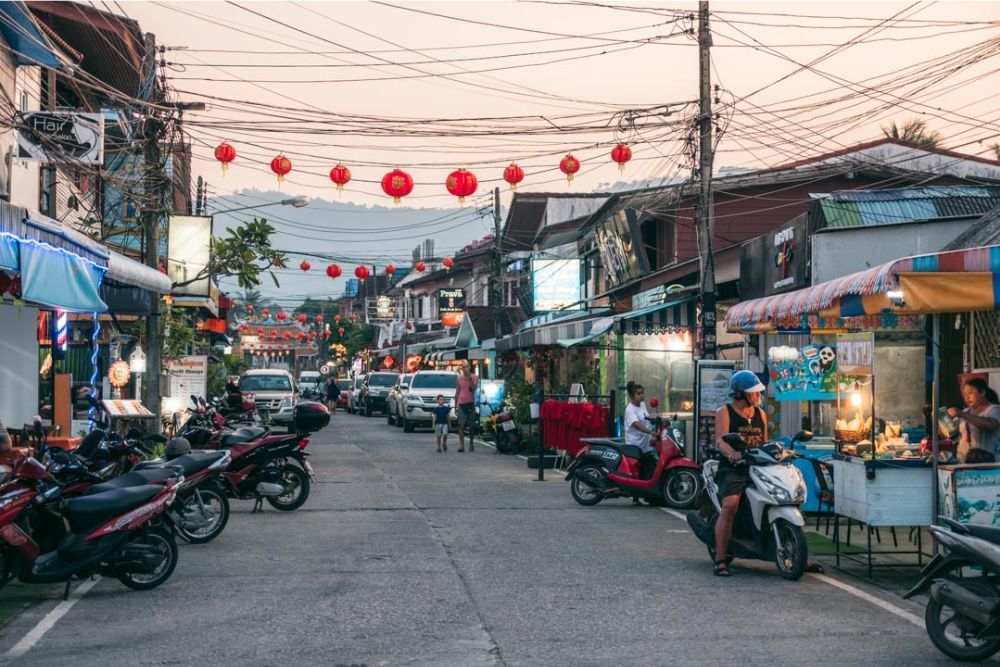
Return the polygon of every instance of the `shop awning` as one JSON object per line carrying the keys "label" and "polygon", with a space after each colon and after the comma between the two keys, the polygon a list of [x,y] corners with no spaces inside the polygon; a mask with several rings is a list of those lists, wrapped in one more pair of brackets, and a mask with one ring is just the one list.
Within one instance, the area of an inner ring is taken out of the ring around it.
{"label": "shop awning", "polygon": [[730,331],[755,331],[800,327],[803,316],[815,315],[825,318],[847,318],[871,315],[911,315],[1000,309],[1000,245],[904,258],[794,292],[743,302],[731,308],[723,321]]}
{"label": "shop awning", "polygon": [[16,65],[38,65],[54,69],[60,69],[62,64],[48,38],[38,27],[24,3],[19,2],[7,2],[0,4],[0,32],[12,51]]}
{"label": "shop awning", "polygon": [[496,345],[497,351],[502,353],[508,351],[543,345],[557,345],[559,340],[578,338],[590,335],[592,325],[603,317],[607,311],[599,313],[575,313],[551,320],[544,325],[521,329],[518,333],[497,340]]}
{"label": "shop awning", "polygon": [[135,260],[110,249],[106,278],[122,284],[143,289],[159,294],[169,294],[171,290],[171,281],[166,275]]}
{"label": "shop awning", "polygon": [[563,347],[568,348],[589,344],[610,331],[619,323],[624,333],[636,335],[641,334],[654,334],[674,332],[691,329],[694,325],[694,307],[698,297],[688,297],[683,299],[663,303],[594,320],[587,334],[579,337],[558,339],[557,344]]}

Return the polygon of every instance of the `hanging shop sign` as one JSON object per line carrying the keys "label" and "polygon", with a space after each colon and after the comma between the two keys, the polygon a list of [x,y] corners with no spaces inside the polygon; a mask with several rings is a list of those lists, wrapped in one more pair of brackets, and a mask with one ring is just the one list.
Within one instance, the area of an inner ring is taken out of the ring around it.
{"label": "hanging shop sign", "polygon": [[837,334],[836,361],[840,375],[857,376],[870,376],[874,374],[874,333],[841,334]]}
{"label": "hanging shop sign", "polygon": [[100,401],[101,406],[108,416],[114,418],[128,417],[129,418],[148,418],[156,416],[137,400],[127,400],[105,399]]}
{"label": "hanging shop sign", "polygon": [[779,401],[798,401],[835,400],[837,396],[837,346],[808,344],[800,349],[786,346],[775,346],[768,351],[768,362],[771,379],[775,388],[775,399]]}
{"label": "hanging shop sign", "polygon": [[809,286],[809,267],[808,220],[806,216],[800,216],[782,227],[755,238],[746,243],[741,250],[741,296],[744,300],[788,292]]}
{"label": "hanging shop sign", "polygon": [[208,367],[208,357],[204,355],[191,355],[168,360],[166,364],[169,380],[170,397],[179,401],[183,407],[192,395],[207,399]]}
{"label": "hanging shop sign", "polygon": [[208,271],[212,233],[212,218],[205,216],[171,216],[169,220],[168,237],[168,278],[176,285],[171,292],[174,296],[210,297],[212,289],[211,276]]}
{"label": "hanging shop sign", "polygon": [[18,149],[17,158],[24,160],[36,160],[48,162],[72,162],[96,165],[103,165],[104,131],[104,120],[101,114],[38,111],[25,113],[17,137]]}
{"label": "hanging shop sign", "polygon": [[465,309],[465,290],[462,288],[441,288],[438,293],[438,308],[440,313],[450,313],[463,312]]}
{"label": "hanging shop sign", "polygon": [[578,258],[566,259],[543,259],[533,258],[531,264],[532,286],[532,308],[534,312],[567,311],[581,310],[583,306],[582,299],[582,260]]}
{"label": "hanging shop sign", "polygon": [[609,286],[615,287],[649,273],[650,269],[647,257],[642,245],[639,221],[635,211],[631,209],[625,209],[599,222],[595,230],[595,235]]}
{"label": "hanging shop sign", "polygon": [[119,389],[128,384],[131,375],[131,371],[128,363],[122,360],[118,360],[111,364],[108,375],[109,381],[112,386]]}

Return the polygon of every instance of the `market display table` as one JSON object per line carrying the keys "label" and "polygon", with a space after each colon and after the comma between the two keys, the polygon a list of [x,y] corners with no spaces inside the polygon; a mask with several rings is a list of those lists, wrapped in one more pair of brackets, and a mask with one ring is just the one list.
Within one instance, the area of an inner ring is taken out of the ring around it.
{"label": "market display table", "polygon": [[[846,457],[829,461],[834,477],[835,510],[837,515],[865,524],[867,535],[867,554],[858,554],[866,557],[869,579],[875,566],[884,567],[889,565],[874,564],[871,540],[873,530],[879,527],[923,527],[933,524],[932,495],[933,472],[930,465],[920,461],[910,462],[875,460]],[[917,530],[917,551],[879,551],[881,555],[896,554],[916,554],[921,565],[923,558],[920,530]],[[851,554],[840,553],[839,520],[834,535],[838,567],[841,557],[859,560]]]}
{"label": "market display table", "polygon": [[1000,526],[1000,464],[996,463],[969,465],[942,465],[938,467],[938,482],[942,508],[940,513],[958,522],[994,527]]}

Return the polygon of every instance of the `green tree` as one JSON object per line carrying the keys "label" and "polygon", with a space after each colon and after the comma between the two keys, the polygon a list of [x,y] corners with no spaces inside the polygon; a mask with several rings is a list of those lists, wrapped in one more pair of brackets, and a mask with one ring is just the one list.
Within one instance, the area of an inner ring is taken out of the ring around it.
{"label": "green tree", "polygon": [[192,278],[185,281],[174,283],[174,287],[180,287],[213,276],[217,278],[235,277],[240,288],[250,290],[260,285],[262,280],[261,273],[268,273],[276,286],[281,287],[273,269],[285,267],[287,260],[286,254],[271,248],[271,239],[276,229],[263,218],[255,218],[242,226],[228,229],[227,237],[213,237],[208,266]]}
{"label": "green tree", "polygon": [[942,140],[940,133],[928,129],[926,121],[919,119],[912,119],[900,125],[894,121],[888,126],[882,128],[883,134],[887,137],[928,148],[932,148],[938,146]]}

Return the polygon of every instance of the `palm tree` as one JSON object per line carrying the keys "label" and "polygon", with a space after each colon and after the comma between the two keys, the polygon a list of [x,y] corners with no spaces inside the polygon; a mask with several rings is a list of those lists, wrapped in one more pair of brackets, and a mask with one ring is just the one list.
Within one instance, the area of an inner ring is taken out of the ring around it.
{"label": "palm tree", "polygon": [[248,312],[247,307],[252,305],[256,313],[262,306],[262,294],[257,290],[246,289],[238,298],[239,304],[238,309],[240,314],[245,316]]}
{"label": "palm tree", "polygon": [[928,148],[936,147],[943,139],[939,132],[929,130],[926,121],[919,119],[911,119],[900,126],[894,121],[887,127],[882,128],[883,134],[887,137],[899,140],[908,143]]}

